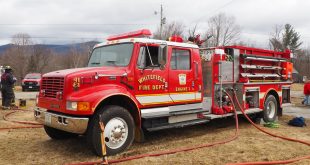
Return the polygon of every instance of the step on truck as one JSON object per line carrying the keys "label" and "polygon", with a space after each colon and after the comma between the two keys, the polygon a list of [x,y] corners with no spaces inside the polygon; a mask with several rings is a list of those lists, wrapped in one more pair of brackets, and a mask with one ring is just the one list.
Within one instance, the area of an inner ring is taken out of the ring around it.
{"label": "step on truck", "polygon": [[[83,135],[87,136],[87,142],[96,155],[101,155],[101,147],[99,121],[103,121],[105,126],[104,133],[105,144],[109,155],[120,153],[130,146],[134,139],[142,140],[145,131],[155,131],[163,129],[173,128],[205,123],[213,119],[233,116],[233,109],[232,102],[222,89],[234,89],[238,98],[246,112],[254,118],[261,118],[267,122],[275,121],[277,117],[282,114],[282,107],[290,104],[290,90],[292,82],[292,64],[290,60],[292,55],[290,51],[279,52],[242,46],[225,46],[210,48],[200,48],[195,43],[187,41],[183,42],[183,38],[176,36],[169,37],[169,41],[150,39],[151,32],[145,29],[124,34],[110,36],[105,43],[95,44],[87,67],[55,71],[42,75],[40,91],[37,97],[37,106],[34,112],[35,119],[43,124],[47,135],[54,139],[60,139]],[[237,113],[242,113],[237,107]]]}

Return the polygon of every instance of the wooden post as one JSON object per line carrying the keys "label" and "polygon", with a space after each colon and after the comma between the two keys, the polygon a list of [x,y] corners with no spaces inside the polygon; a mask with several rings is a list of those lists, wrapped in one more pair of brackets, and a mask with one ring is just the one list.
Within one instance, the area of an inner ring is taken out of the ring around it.
{"label": "wooden post", "polygon": [[103,165],[107,165],[109,164],[108,161],[106,153],[106,147],[105,143],[104,130],[105,126],[104,128],[104,124],[101,119],[101,114],[99,117],[99,124],[101,132],[100,136],[101,138],[102,154],[103,158],[102,163]]}

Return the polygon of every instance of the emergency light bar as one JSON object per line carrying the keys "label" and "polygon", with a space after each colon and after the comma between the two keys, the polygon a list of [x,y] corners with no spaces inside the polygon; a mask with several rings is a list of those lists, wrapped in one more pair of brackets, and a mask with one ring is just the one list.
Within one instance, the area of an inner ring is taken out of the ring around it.
{"label": "emergency light bar", "polygon": [[152,35],[151,31],[147,29],[143,29],[141,30],[135,31],[122,34],[109,36],[107,39],[109,41],[115,40],[128,38],[139,37],[148,37]]}

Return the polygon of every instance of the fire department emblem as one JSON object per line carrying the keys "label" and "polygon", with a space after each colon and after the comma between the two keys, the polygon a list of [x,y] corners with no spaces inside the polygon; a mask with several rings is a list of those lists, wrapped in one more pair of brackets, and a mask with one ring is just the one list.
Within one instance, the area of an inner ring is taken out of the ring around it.
{"label": "fire department emblem", "polygon": [[186,74],[179,74],[179,84],[182,85],[186,85]]}

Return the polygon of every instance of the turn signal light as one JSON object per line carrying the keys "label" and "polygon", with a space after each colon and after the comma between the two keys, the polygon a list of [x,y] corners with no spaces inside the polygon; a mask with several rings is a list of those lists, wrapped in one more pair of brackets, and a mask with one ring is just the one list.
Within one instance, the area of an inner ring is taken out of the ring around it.
{"label": "turn signal light", "polygon": [[86,111],[90,110],[90,106],[89,102],[78,102],[77,109],[79,111]]}

